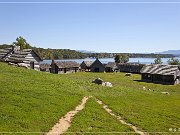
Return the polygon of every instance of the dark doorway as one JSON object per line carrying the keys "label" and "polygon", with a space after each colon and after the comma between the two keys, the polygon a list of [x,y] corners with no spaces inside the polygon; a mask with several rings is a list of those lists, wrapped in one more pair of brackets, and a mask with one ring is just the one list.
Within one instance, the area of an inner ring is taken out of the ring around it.
{"label": "dark doorway", "polygon": [[34,69],[34,62],[32,60],[30,63],[30,68],[33,69]]}
{"label": "dark doorway", "polygon": [[95,68],[94,71],[95,72],[99,72],[99,68]]}

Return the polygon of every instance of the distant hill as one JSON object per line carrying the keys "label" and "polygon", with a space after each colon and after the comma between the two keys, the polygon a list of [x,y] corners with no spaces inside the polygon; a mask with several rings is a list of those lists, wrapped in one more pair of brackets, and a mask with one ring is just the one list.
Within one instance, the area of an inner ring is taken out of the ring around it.
{"label": "distant hill", "polygon": [[167,50],[169,51],[157,52],[159,54],[173,54],[175,56],[180,56],[180,50]]}

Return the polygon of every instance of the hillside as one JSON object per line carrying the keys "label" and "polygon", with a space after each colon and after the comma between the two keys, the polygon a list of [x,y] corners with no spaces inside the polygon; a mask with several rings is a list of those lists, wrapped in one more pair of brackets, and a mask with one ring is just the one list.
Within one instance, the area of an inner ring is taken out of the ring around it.
{"label": "hillside", "polygon": [[[93,96],[87,103],[84,109],[79,113],[75,117],[72,121],[71,126],[68,130],[68,132],[103,132],[107,131],[112,132],[112,131],[121,132],[134,132],[133,129],[126,125],[121,124],[116,118],[108,114],[103,108],[103,107],[97,104],[96,99],[99,99],[111,109],[115,115],[122,117],[124,121],[136,126],[140,130],[146,132],[166,132],[171,133],[170,129],[179,128],[180,122],[180,112],[179,85],[173,85],[175,86],[140,82],[140,75],[133,75],[133,77],[125,77],[125,73],[89,73],[81,72],[77,73],[56,75],[47,73],[10,66],[5,63],[0,63],[0,84],[1,88],[0,95],[1,100],[0,103],[0,132],[37,132],[40,134],[44,134],[44,132],[48,132],[56,123],[63,116],[69,111],[74,109],[79,103],[84,96]],[[106,81],[112,82],[113,86],[112,88],[93,84],[90,82],[93,80],[98,77],[99,77]],[[161,94],[162,90],[170,93],[170,95]],[[143,86],[150,90],[143,90]]]}

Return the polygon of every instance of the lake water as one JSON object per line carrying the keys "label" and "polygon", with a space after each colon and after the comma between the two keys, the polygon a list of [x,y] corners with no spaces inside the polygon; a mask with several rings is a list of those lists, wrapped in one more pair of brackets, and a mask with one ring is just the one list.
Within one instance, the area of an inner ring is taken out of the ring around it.
{"label": "lake water", "polygon": [[[129,62],[138,62],[144,64],[149,64],[154,63],[155,58],[129,58]],[[95,61],[95,58],[88,58],[84,59],[70,59],[56,60],[54,61],[76,61],[78,63],[82,63],[84,61]],[[100,59],[99,59],[102,63],[107,64],[109,62],[114,62],[114,58],[102,58]],[[163,64],[167,64],[167,61],[171,58],[162,58],[162,60]],[[45,60],[41,63],[46,63],[50,64],[51,62],[51,60]],[[180,57],[176,57],[176,58],[180,60]]]}

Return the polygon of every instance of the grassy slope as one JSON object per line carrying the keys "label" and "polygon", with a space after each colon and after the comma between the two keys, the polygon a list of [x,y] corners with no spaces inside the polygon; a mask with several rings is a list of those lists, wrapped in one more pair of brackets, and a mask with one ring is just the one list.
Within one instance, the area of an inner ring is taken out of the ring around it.
{"label": "grassy slope", "polygon": [[74,119],[73,118],[72,124],[68,132],[72,133],[73,132],[93,132],[93,134],[98,132],[102,133],[103,132],[134,132],[133,129],[130,128],[124,125],[120,124],[120,122],[116,120],[113,116],[111,116],[98,104],[97,103],[93,98],[89,99],[87,103],[85,108],[79,113],[78,113]]}
{"label": "grassy slope", "polygon": [[[48,131],[58,120],[62,116],[68,111],[73,109],[80,102],[83,95],[83,91],[79,89],[79,87],[71,82],[70,80],[63,77],[31,70],[24,69],[15,67],[9,66],[3,63],[0,63],[0,110],[0,132],[11,131],[24,131],[43,132]],[[73,90],[76,89],[76,91]]]}
{"label": "grassy slope", "polygon": [[[125,77],[123,73],[82,73],[70,74],[56,75],[29,70],[9,66],[3,63],[0,63],[0,115],[0,131],[48,131],[55,122],[68,111],[73,109],[79,102],[84,95],[92,95],[97,97],[109,106],[115,113],[120,115],[129,122],[134,124],[146,131],[168,131],[169,128],[180,128],[180,85],[173,86],[156,84],[134,81],[132,80],[140,80],[140,75],[133,75],[133,77]],[[71,128],[74,131],[80,129],[76,124],[82,121],[79,118],[87,116],[86,119],[89,120],[94,116],[89,113],[84,116],[85,111],[95,113],[97,110],[96,117],[101,117],[99,114],[100,112],[105,115],[103,110],[96,109],[97,106],[91,100],[87,107],[89,107],[76,117]],[[92,84],[91,81],[99,76],[105,81],[113,82],[113,87],[111,88],[105,87]],[[83,132],[89,126],[84,117],[83,121],[84,127]],[[160,91],[166,91],[170,92],[170,95],[162,95]],[[108,131],[107,126],[102,126],[95,122],[97,124],[102,127],[102,131]],[[141,88],[145,87],[154,90],[154,92],[150,91],[145,91]],[[112,118],[110,115],[107,119]],[[115,120],[114,125],[117,125]],[[116,126],[111,128],[116,129]]]}
{"label": "grassy slope", "polygon": [[[73,78],[75,82],[84,82],[84,85],[80,86],[89,92],[89,94],[97,97],[107,104],[115,113],[120,115],[129,122],[139,127],[143,130],[150,132],[165,132],[169,130],[169,128],[180,128],[180,85],[174,85],[176,86],[169,85],[165,85],[142,82],[134,81],[132,80],[140,80],[140,75],[133,75],[133,77],[125,77],[123,73],[79,73],[77,74],[63,75],[67,77]],[[95,85],[88,83],[97,77],[99,77],[106,81],[112,82],[114,88],[109,88]],[[159,92],[168,91],[171,95],[164,95]],[[149,89],[153,90],[155,91],[144,91],[143,88],[144,86]]]}

